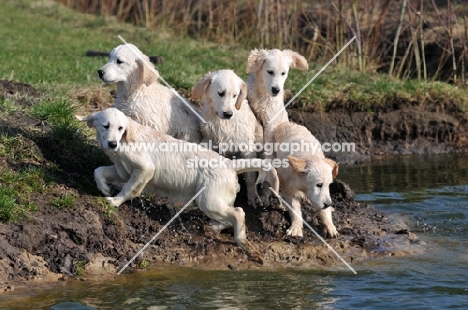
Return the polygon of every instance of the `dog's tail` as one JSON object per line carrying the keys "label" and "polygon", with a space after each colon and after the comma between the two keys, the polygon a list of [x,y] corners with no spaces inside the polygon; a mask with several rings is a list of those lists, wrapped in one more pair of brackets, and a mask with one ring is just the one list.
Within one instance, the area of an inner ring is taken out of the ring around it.
{"label": "dog's tail", "polygon": [[268,182],[273,189],[278,193],[279,191],[279,181],[276,169],[272,165],[271,163],[262,159],[256,158],[252,158],[248,159],[236,159],[231,161],[232,168],[235,169],[238,174],[251,171],[255,171],[259,173],[256,184],[263,183],[264,181]]}

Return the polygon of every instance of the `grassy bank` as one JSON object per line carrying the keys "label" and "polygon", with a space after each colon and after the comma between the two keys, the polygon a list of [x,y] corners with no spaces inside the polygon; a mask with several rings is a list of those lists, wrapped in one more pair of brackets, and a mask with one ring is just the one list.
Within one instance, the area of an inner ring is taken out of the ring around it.
{"label": "grassy bank", "polygon": [[[148,55],[158,55],[164,58],[164,63],[157,66],[161,74],[174,88],[185,91],[197,82],[207,71],[228,68],[235,70],[242,78],[246,78],[245,68],[248,51],[237,46],[222,45],[179,38],[168,32],[154,31],[116,22],[115,18],[81,14],[59,5],[52,1],[34,1],[28,0],[12,1],[8,0],[1,3],[0,21],[2,38],[6,38],[0,48],[0,52],[7,61],[2,64],[0,78],[28,82],[52,95],[70,95],[69,91],[89,86],[96,87],[101,84],[95,72],[107,61],[103,57],[86,57],[85,52],[90,49],[108,51],[122,43],[118,36],[122,36],[127,41],[135,44]],[[464,105],[462,98],[466,97],[464,92],[441,83],[429,83],[410,81],[404,82],[384,75],[359,72],[342,67],[332,65],[315,80],[295,101],[297,107],[305,106],[313,110],[326,110],[328,103],[348,99],[363,107],[356,106],[355,110],[373,111],[373,106],[381,106],[387,97],[422,99],[427,96],[434,100],[450,97],[454,99],[456,104]],[[296,92],[321,69],[323,64],[309,63],[309,71],[305,72],[292,71],[286,85],[290,96]],[[105,92],[112,88],[105,86]]]}
{"label": "grassy bank", "polygon": [[[89,137],[94,134],[73,118],[74,113],[82,114],[111,105],[113,86],[102,85],[95,72],[108,60],[101,57],[85,57],[86,50],[98,50],[109,51],[121,42],[118,35],[135,44],[148,55],[160,55],[165,61],[157,67],[164,79],[186,96],[192,86],[209,71],[226,68],[234,69],[242,78],[246,78],[245,67],[249,51],[233,45],[222,45],[179,38],[166,31],[154,31],[116,22],[115,18],[81,14],[59,5],[52,1],[6,0],[0,4],[0,35],[3,39],[0,49],[3,61],[0,70],[0,78],[32,84],[41,93],[17,92],[12,96],[6,91],[0,92],[0,221],[16,221],[45,204],[56,207],[58,213],[77,203],[88,203],[100,206],[104,212],[112,212],[97,198],[79,196],[89,194],[98,194],[91,176],[93,169],[107,160]],[[391,108],[391,102],[418,104],[444,104],[449,102],[460,111],[466,110],[468,92],[443,83],[428,83],[413,81],[402,81],[383,75],[365,73],[331,65],[295,101],[293,107],[321,112],[333,109],[343,109],[347,111],[374,111]],[[321,69],[322,64],[310,63],[308,72],[292,71],[286,85],[290,98]]]}

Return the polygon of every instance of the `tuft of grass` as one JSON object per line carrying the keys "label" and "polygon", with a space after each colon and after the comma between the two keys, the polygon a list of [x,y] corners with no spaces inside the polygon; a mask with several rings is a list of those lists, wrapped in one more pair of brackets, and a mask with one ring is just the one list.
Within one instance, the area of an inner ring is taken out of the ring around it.
{"label": "tuft of grass", "polygon": [[32,166],[19,171],[7,170],[0,172],[0,221],[7,222],[14,222],[27,217],[29,213],[37,210],[37,205],[33,202],[31,202],[31,193],[43,193],[46,189],[51,180],[43,167],[39,166]]}
{"label": "tuft of grass", "polygon": [[30,200],[20,203],[18,203],[19,198],[17,192],[13,189],[9,187],[0,187],[0,222],[15,222],[28,216],[29,212],[37,210],[37,206],[29,201]]}
{"label": "tuft of grass", "polygon": [[0,97],[0,111],[7,115],[9,115],[13,114],[14,111],[16,111],[15,102],[10,98],[4,98]]}
{"label": "tuft of grass", "polygon": [[69,99],[61,98],[56,98],[58,99],[45,101],[39,104],[34,106],[31,111],[31,115],[36,118],[42,121],[47,121],[51,123],[51,124],[70,123],[73,118],[75,110],[72,106]]}
{"label": "tuft of grass", "polygon": [[20,134],[11,134],[4,132],[0,132],[0,156],[8,158],[11,161],[23,161],[21,162],[31,161],[39,163],[44,159],[40,151],[37,147],[34,142],[26,138]]}
{"label": "tuft of grass", "polygon": [[72,194],[66,194],[60,197],[54,197],[50,202],[51,204],[59,209],[63,210],[67,209],[71,207],[75,204],[76,198],[76,196]]}
{"label": "tuft of grass", "polygon": [[139,268],[143,269],[147,268],[149,264],[147,260],[146,259],[142,259],[142,260],[139,264]]}
{"label": "tuft of grass", "polygon": [[85,260],[81,260],[79,261],[78,261],[74,264],[75,274],[78,276],[82,276],[84,273],[86,262]]}
{"label": "tuft of grass", "polygon": [[16,194],[14,190],[10,188],[6,187],[0,187],[0,221],[7,222],[14,221],[25,214],[25,210],[17,207],[16,200]]}
{"label": "tuft of grass", "polygon": [[98,205],[105,215],[107,217],[111,217],[112,215],[117,213],[117,208],[113,206],[111,206],[105,198],[106,197],[96,197],[95,200],[96,204]]}
{"label": "tuft of grass", "polygon": [[13,190],[21,195],[27,194],[32,192],[41,193],[47,188],[47,184],[51,182],[51,178],[47,174],[44,167],[40,166],[34,166],[32,167],[28,167],[25,169],[17,171],[12,171],[8,170],[0,173],[0,182],[8,185]]}

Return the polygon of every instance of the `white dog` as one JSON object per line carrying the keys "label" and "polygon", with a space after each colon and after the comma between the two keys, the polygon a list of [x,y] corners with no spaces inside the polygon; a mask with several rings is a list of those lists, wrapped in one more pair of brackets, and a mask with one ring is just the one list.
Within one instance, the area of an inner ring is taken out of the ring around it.
{"label": "white dog", "polygon": [[[276,154],[277,158],[283,159],[287,158],[290,166],[286,167],[282,166],[277,169],[281,187],[281,193],[288,204],[301,216],[301,200],[307,200],[321,209],[321,219],[325,227],[324,234],[332,238],[336,237],[338,233],[332,221],[332,202],[329,191],[329,186],[338,173],[338,165],[335,161],[325,158],[319,142],[310,132],[307,128],[290,122],[286,122],[279,125],[276,130],[275,137],[275,142],[284,147],[279,147]],[[290,211],[291,225],[287,232],[288,235],[302,237],[302,216],[298,217],[294,212]],[[305,145],[308,145],[308,149],[305,149]]]}
{"label": "white dog", "polygon": [[[273,143],[276,128],[279,124],[289,121],[287,113],[284,107],[284,83],[288,76],[289,68],[295,68],[301,70],[308,70],[308,65],[307,60],[302,56],[297,53],[290,50],[282,50],[274,49],[270,50],[260,49],[253,49],[248,56],[247,69],[249,76],[247,81],[248,93],[247,99],[253,111],[262,124],[264,132],[264,143]],[[275,155],[266,156],[272,158]]]}
{"label": "white dog", "polygon": [[[254,148],[254,144],[262,145],[263,141],[263,132],[262,128],[245,99],[247,95],[247,87],[244,81],[240,78],[231,70],[221,70],[208,74],[192,88],[192,98],[197,99],[202,98],[203,105],[202,110],[202,116],[207,122],[201,125],[202,139],[205,143],[212,141],[213,147],[217,147],[220,154],[229,158],[257,158],[257,153]],[[257,193],[255,172],[246,172],[246,180],[248,203],[253,206],[259,205],[263,205]]]}
{"label": "white dog", "polygon": [[[259,180],[267,181],[276,189],[280,188],[276,171],[270,164],[260,159],[251,159],[231,160],[196,144],[177,139],[140,124],[127,117],[120,111],[114,108],[109,108],[103,111],[84,117],[77,116],[81,121],[86,121],[89,127],[95,128],[98,142],[115,165],[96,168],[94,175],[98,188],[107,196],[111,195],[108,183],[115,182],[125,183],[120,192],[114,197],[106,198],[112,206],[118,206],[128,200],[138,196],[145,189],[161,196],[168,197],[173,204],[180,205],[184,204],[194,197],[201,189],[206,187],[195,199],[196,204],[207,216],[220,223],[219,229],[232,226],[234,230],[234,237],[240,247],[250,254],[253,260],[262,261],[261,255],[246,238],[245,223],[245,214],[241,208],[233,206],[239,187],[237,180],[237,174],[249,171],[259,171]],[[141,149],[142,144],[146,145],[147,149]],[[128,148],[132,145],[139,148]]]}
{"label": "white dog", "polygon": [[109,60],[98,72],[100,78],[104,83],[117,83],[116,99],[114,107],[141,124],[152,127],[158,131],[163,132],[179,139],[194,142],[199,142],[201,138],[199,127],[200,121],[194,111],[171,90],[157,81],[159,73],[149,61],[148,57],[141,52],[137,47],[131,44],[118,45],[111,51]]}

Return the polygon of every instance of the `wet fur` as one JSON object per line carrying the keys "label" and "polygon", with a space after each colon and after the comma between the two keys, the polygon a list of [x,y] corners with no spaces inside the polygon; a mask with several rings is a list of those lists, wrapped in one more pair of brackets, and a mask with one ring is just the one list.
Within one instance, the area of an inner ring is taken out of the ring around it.
{"label": "wet fur", "polygon": [[[240,167],[239,162],[227,159],[210,150],[170,152],[164,151],[140,151],[124,150],[121,143],[151,143],[156,146],[165,143],[178,143],[187,147],[199,147],[195,144],[179,140],[133,121],[116,108],[109,108],[103,111],[85,117],[77,116],[78,119],[87,123],[89,127],[95,128],[97,140],[114,165],[100,167],[95,170],[94,177],[99,190],[106,196],[110,195],[109,183],[124,183],[121,191],[114,197],[107,197],[108,202],[113,206],[119,206],[126,201],[138,196],[145,190],[169,198],[172,203],[181,206],[194,197],[197,192],[206,187],[195,200],[196,204],[207,216],[220,223],[222,228],[232,226],[234,230],[234,237],[239,246],[250,254],[254,260],[262,261],[261,255],[246,238],[245,223],[245,215],[243,209],[233,206],[239,187],[236,174],[251,171],[259,172],[259,181],[267,181],[276,189],[280,188],[276,171],[273,167],[268,171],[258,168]],[[196,157],[200,159],[224,161],[227,166],[200,168],[187,164]],[[267,164],[260,159],[249,159],[250,167],[260,167]]]}
{"label": "wet fur", "polygon": [[[242,144],[249,145],[253,143],[263,143],[263,131],[259,122],[255,117],[246,99],[247,93],[247,87],[244,81],[237,76],[232,70],[221,70],[208,74],[192,88],[192,98],[197,99],[202,98],[202,116],[207,122],[200,125],[204,142],[212,141],[214,147],[221,143],[225,144],[232,143],[238,146]],[[256,206],[256,205],[263,206],[263,203],[257,193],[255,172],[248,172],[246,175],[246,181],[248,201],[249,205]],[[257,152],[248,150],[246,151],[232,152],[218,149],[220,154],[229,158],[257,158]],[[225,113],[233,114],[228,118],[225,117]]]}
{"label": "wet fur", "polygon": [[201,138],[199,127],[200,120],[192,110],[171,90],[158,82],[159,73],[149,61],[149,58],[145,55],[135,46],[131,44],[127,44],[118,46],[112,50],[109,60],[100,70],[102,74],[101,79],[107,83],[116,83],[117,87],[116,96],[114,107],[120,110],[125,114],[141,124],[152,127],[157,130],[165,133],[179,139],[194,142],[199,142]]}

